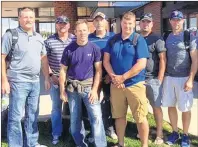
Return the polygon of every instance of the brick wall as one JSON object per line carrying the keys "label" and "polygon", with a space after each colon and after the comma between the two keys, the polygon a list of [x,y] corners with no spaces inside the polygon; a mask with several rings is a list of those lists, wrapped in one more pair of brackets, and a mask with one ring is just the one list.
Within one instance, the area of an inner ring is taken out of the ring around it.
{"label": "brick wall", "polygon": [[154,24],[153,28],[153,32],[161,35],[161,27],[162,23],[161,21],[162,15],[161,17],[162,2],[153,2],[149,4],[144,7],[144,13],[152,13],[153,15]]}
{"label": "brick wall", "polygon": [[70,32],[73,33],[74,27],[74,25],[77,19],[77,9],[76,2],[72,1],[73,2],[65,1],[56,1],[53,3],[54,9],[55,17],[57,17],[61,15],[66,15],[70,20]]}

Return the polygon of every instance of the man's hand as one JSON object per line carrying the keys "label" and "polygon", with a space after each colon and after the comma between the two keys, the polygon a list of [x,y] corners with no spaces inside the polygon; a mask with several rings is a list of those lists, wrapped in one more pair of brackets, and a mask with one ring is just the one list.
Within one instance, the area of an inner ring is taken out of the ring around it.
{"label": "man's hand", "polygon": [[49,78],[45,78],[44,84],[45,86],[45,90],[49,90],[50,88],[50,82]]}
{"label": "man's hand", "polygon": [[104,80],[105,84],[109,84],[111,81],[111,77],[107,74],[104,78]]}
{"label": "man's hand", "polygon": [[185,84],[184,87],[184,91],[187,91],[185,92],[192,90],[193,86],[193,81],[189,79],[188,79]]}
{"label": "man's hand", "polygon": [[88,95],[89,101],[92,105],[93,104],[95,100],[99,99],[98,98],[98,94],[97,91],[92,89],[89,93]]}
{"label": "man's hand", "polygon": [[123,84],[121,84],[117,86],[117,88],[121,88],[121,89],[125,88],[125,85]]}
{"label": "man's hand", "polygon": [[60,96],[61,100],[65,102],[65,103],[68,102],[68,97],[65,91],[64,92],[60,94]]}
{"label": "man's hand", "polygon": [[125,79],[123,76],[124,75],[114,75],[112,80],[113,84],[117,86],[117,87],[122,84],[124,83]]}
{"label": "man's hand", "polygon": [[50,79],[51,79],[51,82],[55,85],[59,85],[59,79],[56,75],[52,75]]}
{"label": "man's hand", "polygon": [[6,80],[2,80],[2,85],[1,90],[2,94],[9,94],[10,92],[10,86],[8,81]]}

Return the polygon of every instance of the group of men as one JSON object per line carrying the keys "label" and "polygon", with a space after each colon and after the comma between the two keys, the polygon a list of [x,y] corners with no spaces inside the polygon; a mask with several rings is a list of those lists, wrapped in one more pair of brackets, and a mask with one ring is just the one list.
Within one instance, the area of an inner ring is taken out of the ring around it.
{"label": "group of men", "polygon": [[[163,144],[163,129],[162,125],[163,117],[161,106],[168,106],[170,120],[173,131],[166,142],[170,145],[175,144],[180,137],[177,126],[177,114],[176,103],[182,113],[183,131],[181,145],[183,147],[189,147],[190,143],[188,135],[188,130],[190,123],[190,111],[193,101],[193,95],[192,91],[194,78],[197,71],[198,57],[197,50],[198,39],[192,35],[190,37],[190,45],[186,47],[183,40],[184,33],[183,29],[184,17],[181,11],[173,11],[170,16],[170,22],[172,31],[165,41],[159,36],[152,32],[153,22],[152,14],[148,13],[141,16],[140,21],[140,26],[141,30],[140,34],[134,32],[136,21],[136,16],[131,12],[127,12],[122,16],[121,23],[121,33],[115,34],[107,31],[107,23],[105,14],[98,12],[94,17],[93,23],[96,30],[90,34],[87,21],[83,20],[76,21],[74,35],[68,32],[70,26],[69,19],[65,16],[58,17],[55,22],[57,32],[44,41],[41,36],[32,29],[35,19],[35,14],[31,8],[22,8],[19,14],[19,22],[20,26],[17,29],[19,38],[14,50],[8,69],[6,69],[6,57],[12,49],[12,35],[9,31],[3,36],[2,45],[2,93],[10,93],[10,100],[8,118],[8,141],[9,147],[43,147],[38,142],[38,130],[37,123],[40,89],[39,76],[41,65],[45,78],[45,87],[47,91],[50,87],[50,94],[52,101],[52,111],[51,115],[52,129],[52,144],[58,144],[63,129],[62,122],[62,102],[68,102],[70,113],[70,125],[69,130],[77,147],[87,147],[88,145],[85,139],[85,130],[82,118],[83,113],[82,108],[83,102],[87,111],[91,129],[91,134],[93,142],[96,147],[107,147],[106,134],[114,139],[118,139],[117,147],[124,147],[124,138],[127,121],[126,116],[129,105],[137,125],[138,133],[142,147],[148,147],[148,143],[149,127],[147,119],[149,100],[152,107],[157,126],[157,130],[155,144]],[[22,133],[21,120],[23,116],[23,110],[25,110],[25,115],[24,124],[25,134]],[[99,97],[102,91],[104,97]],[[115,130],[113,128],[115,119]]]}

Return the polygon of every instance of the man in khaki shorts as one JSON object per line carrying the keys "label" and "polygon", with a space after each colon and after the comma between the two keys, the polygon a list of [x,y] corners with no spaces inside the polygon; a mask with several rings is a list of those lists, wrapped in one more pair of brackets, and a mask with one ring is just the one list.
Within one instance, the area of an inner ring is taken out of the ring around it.
{"label": "man in khaki shorts", "polygon": [[134,118],[137,124],[139,135],[140,133],[141,147],[148,147],[148,138],[149,128],[146,116],[148,112],[148,101],[146,97],[146,89],[144,84],[145,76],[145,70],[147,59],[149,56],[148,48],[146,42],[143,37],[133,31],[135,26],[136,17],[132,12],[128,12],[123,15],[121,22],[122,33],[117,34],[110,39],[108,41],[104,51],[104,66],[106,70],[111,78],[112,82],[111,87],[111,99],[110,97],[111,105],[111,109],[113,118],[115,118],[116,131],[118,136],[118,147],[124,147],[124,136],[127,122],[126,117],[128,105],[129,105],[132,112]]}

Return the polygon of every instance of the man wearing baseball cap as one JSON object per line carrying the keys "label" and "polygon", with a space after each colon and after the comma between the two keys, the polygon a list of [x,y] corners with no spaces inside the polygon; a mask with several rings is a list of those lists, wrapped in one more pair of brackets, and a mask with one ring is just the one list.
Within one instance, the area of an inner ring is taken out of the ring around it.
{"label": "man wearing baseball cap", "polygon": [[159,35],[155,34],[152,32],[153,24],[153,17],[151,13],[147,13],[143,15],[142,15],[140,19],[140,31],[142,36],[143,36],[147,43],[149,50],[150,56],[148,60],[147,59],[146,74],[146,93],[151,105],[152,106],[155,119],[156,120],[157,130],[156,138],[154,143],[157,144],[162,144],[163,142],[163,133],[162,129],[163,115],[161,107],[162,103],[161,104],[162,94],[162,84],[164,76],[166,64],[166,51],[165,44],[161,37]]}
{"label": "man wearing baseball cap", "polygon": [[[102,92],[104,97],[100,98],[101,102],[102,112],[104,126],[106,131],[106,135],[107,135],[113,139],[117,139],[117,136],[113,127],[114,122],[112,118],[110,103],[110,78],[103,66],[103,76],[101,84],[99,93]],[[104,51],[103,51],[107,43],[108,39],[114,35],[114,33],[112,32],[108,32],[107,29],[107,23],[108,23],[106,19],[107,19],[105,14],[101,12],[98,12],[94,15],[93,20],[93,24],[95,28],[95,31],[89,35],[89,41],[93,42],[94,43],[100,47],[102,55],[104,54]]]}
{"label": "man wearing baseball cap", "polygon": [[173,131],[169,137],[166,143],[172,145],[176,143],[180,138],[177,125],[178,119],[176,105],[177,103],[178,108],[182,113],[183,133],[181,136],[181,147],[190,147],[190,143],[188,133],[188,131],[191,119],[191,109],[193,102],[193,93],[192,91],[194,78],[197,71],[197,51],[196,49],[197,45],[195,37],[190,36],[190,44],[191,45],[187,46],[184,41],[184,33],[183,29],[184,17],[181,11],[176,10],[171,13],[169,20],[171,25],[172,31],[168,36],[165,43],[167,51],[167,63],[164,81],[163,83],[162,102],[162,106],[168,107],[168,111],[169,117]]}
{"label": "man wearing baseball cap", "polygon": [[44,41],[46,47],[48,60],[49,62],[50,69],[50,73],[51,85],[50,94],[52,101],[52,110],[51,114],[52,130],[52,135],[53,139],[52,140],[52,144],[56,145],[59,141],[59,137],[61,136],[62,130],[62,116],[61,118],[62,112],[62,101],[60,98],[59,78],[60,62],[62,55],[63,52],[66,46],[67,46],[71,43],[74,38],[74,35],[69,33],[68,31],[70,27],[70,25],[68,17],[64,16],[60,16],[55,19],[56,26],[56,30],[58,31],[54,34],[48,37],[48,39]]}

